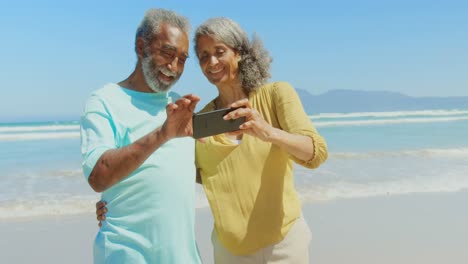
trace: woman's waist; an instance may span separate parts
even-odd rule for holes
[[[252,253],[262,248],[280,241],[284,238],[295,221],[301,214],[301,208],[299,204],[297,206],[289,208],[287,211],[282,214],[273,214],[267,210],[252,213],[251,218],[245,218],[233,216],[229,217],[222,215],[220,219],[215,220],[215,227],[216,233],[219,239],[225,247],[235,254],[244,255]]]

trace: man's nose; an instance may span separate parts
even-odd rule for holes
[[[178,73],[178,57],[174,57],[174,58],[168,65],[169,70],[171,70],[171,71],[176,73],[177,71]]]

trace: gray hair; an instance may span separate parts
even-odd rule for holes
[[[180,28],[184,32],[189,36],[190,28],[190,24],[188,19],[172,11],[163,9],[150,9],[146,11],[145,15],[136,32],[135,43],[138,38],[142,38],[145,44],[146,45],[152,41],[153,37],[157,34],[161,32],[161,25],[166,23],[172,26]]]
[[[224,43],[240,53],[241,59],[239,62],[239,78],[244,89],[249,93],[264,84],[271,76],[270,71],[270,67],[272,60],[268,52],[264,47],[260,39],[255,34],[250,42],[247,34],[238,23],[228,18],[222,17],[218,17],[209,19],[197,28],[194,39],[196,53],[198,46],[197,40],[202,36],[209,36]]]

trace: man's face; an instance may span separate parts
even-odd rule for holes
[[[188,57],[188,48],[189,44],[187,35],[178,28],[165,24],[163,24],[161,28],[161,32],[154,37],[153,40],[144,47],[144,52],[142,60],[142,69],[145,80],[149,87],[155,92],[167,92],[170,88],[180,77],[184,69],[185,62]]]

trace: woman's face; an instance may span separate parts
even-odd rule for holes
[[[197,43],[197,55],[199,59],[199,63],[202,70],[207,79],[213,84],[218,86],[221,85],[231,84],[239,81],[238,78],[238,62],[240,58],[237,52],[231,47],[222,42],[215,39],[209,36],[203,35],[198,38]]]

